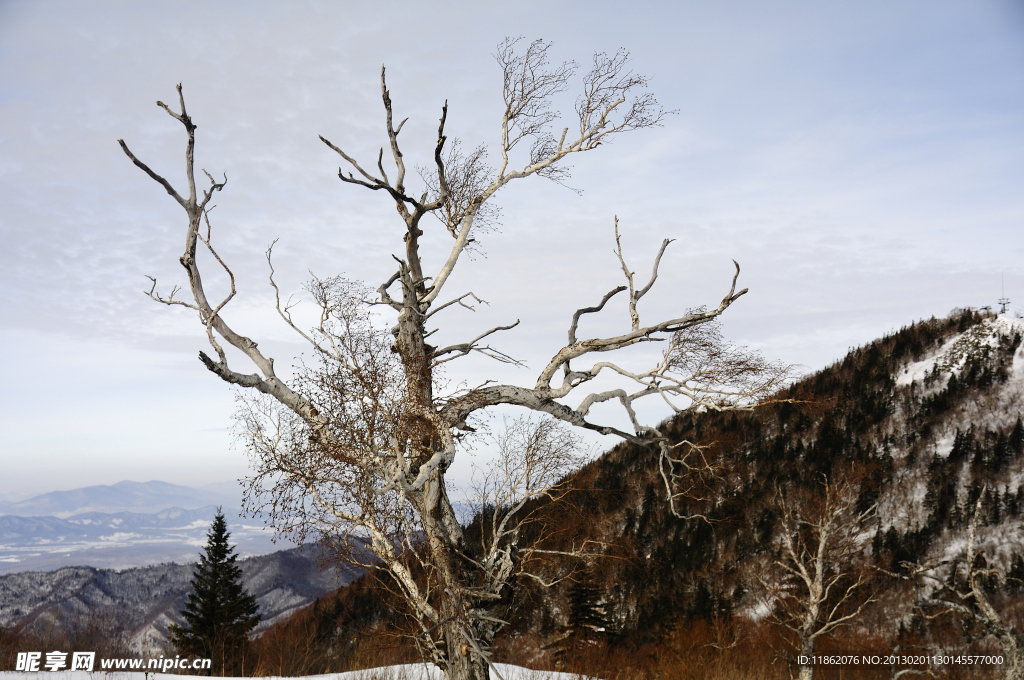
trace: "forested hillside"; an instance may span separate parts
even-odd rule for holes
[[[606,677],[789,677],[803,638],[812,637],[815,653],[917,649],[935,653],[1002,653],[1007,638],[1020,640],[1024,575],[1024,355],[1021,348],[1022,321],[961,310],[948,318],[918,322],[850,353],[839,362],[801,380],[753,411],[686,413],[663,425],[678,449],[707,462],[688,479],[689,492],[671,507],[654,447],[622,443],[566,480],[570,493],[526,509],[539,519],[525,526],[520,545],[541,549],[529,555],[533,577],[520,577],[506,593],[506,625],[495,644],[495,659],[529,666],[580,670]],[[268,629],[253,647],[250,668],[273,674],[307,674],[420,659],[413,628],[386,580],[364,577]],[[799,625],[809,597],[798,572],[819,569],[832,587],[816,604],[823,613],[811,627]],[[817,668],[814,677],[892,677],[901,667]],[[1002,667],[925,666],[939,677],[1001,677]],[[979,616],[968,585],[977,576],[1000,625]],[[470,539],[489,528],[479,515],[467,529]],[[818,540],[828,517],[829,541]],[[977,537],[967,545],[972,522]]]

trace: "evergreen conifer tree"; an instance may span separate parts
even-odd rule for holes
[[[596,633],[603,633],[607,631],[608,623],[603,607],[599,604],[601,593],[597,586],[587,577],[571,585],[568,592],[569,608],[569,626],[572,630],[573,637],[584,639],[592,639]]]
[[[612,634],[610,619],[600,602],[602,594],[600,589],[589,575],[584,574],[567,590],[568,608],[567,625],[563,628],[559,637],[546,648],[554,650],[553,658],[557,667],[569,667],[587,654],[590,646],[600,641],[607,641]]]
[[[1024,422],[1019,415],[1013,429],[1010,434],[1008,445],[1011,453],[1015,456],[1019,456],[1024,454]]]
[[[219,507],[209,532],[207,544],[196,565],[191,584],[192,590],[181,613],[185,622],[184,626],[170,625],[171,642],[180,654],[212,659],[213,671],[221,675],[238,667],[248,634],[259,622],[258,605],[254,597],[245,590],[241,582],[242,569],[236,564],[237,556],[228,542],[229,534],[223,513]]]

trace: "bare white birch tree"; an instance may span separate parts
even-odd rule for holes
[[[919,607],[929,619],[950,615],[961,619],[966,627],[974,626],[981,631],[981,637],[991,637],[998,643],[1004,655],[1003,680],[1024,680],[1024,633],[1008,623],[993,605],[985,586],[988,579],[1001,586],[1006,586],[1007,576],[1003,570],[989,566],[982,551],[977,550],[978,522],[986,486],[979,495],[968,530],[966,550],[963,562],[943,563],[928,565],[904,563],[905,572],[900,577],[913,579],[919,587]]]
[[[702,331],[747,291],[735,289],[739,266],[721,303],[654,322],[642,321],[638,303],[653,288],[669,239],[660,246],[647,282],[637,281],[617,244],[626,285],[611,290],[595,305],[572,313],[566,340],[528,385],[490,384],[445,394],[438,386],[438,368],[475,352],[506,362],[513,359],[488,343],[518,322],[492,328],[464,341],[437,348],[427,342],[440,315],[478,299],[471,290],[442,295],[459,260],[471,245],[494,195],[511,182],[535,175],[562,182],[567,176],[564,159],[608,143],[622,133],[659,126],[666,115],[640,76],[629,71],[627,53],[597,54],[583,77],[572,126],[552,134],[553,98],[568,88],[579,71],[575,63],[549,64],[547,43],[505,40],[495,55],[503,77],[497,169],[487,168],[483,152],[446,151],[447,103],[443,106],[426,190],[416,194],[406,186],[407,165],[398,141],[406,119],[395,124],[392,101],[381,70],[381,84],[390,172],[385,168],[383,147],[373,167],[365,166],[324,137],[320,139],[346,163],[337,173],[341,181],[388,196],[401,220],[402,251],[395,270],[376,290],[376,304],[396,315],[390,333],[376,329],[369,315],[368,291],[342,278],[314,280],[308,290],[320,308],[320,324],[310,331],[301,327],[278,298],[277,313],[315,349],[314,361],[285,382],[255,341],[230,327],[222,314],[235,293],[231,270],[212,245],[208,211],[212,196],[226,185],[205,172],[210,186],[200,192],[194,177],[195,128],[178,85],[180,111],[158,102],[186,131],[185,177],[188,189],[184,195],[120,144],[127,156],[180,204],[189,218],[181,263],[188,273],[190,301],[158,294],[155,280],[148,294],[159,302],[196,311],[215,355],[199,354],[209,371],[246,392],[242,414],[248,445],[256,460],[256,486],[270,491],[270,509],[279,529],[328,534],[339,544],[357,536],[375,558],[364,562],[385,570],[405,598],[421,630],[419,641],[434,663],[454,680],[483,680],[489,676],[489,644],[502,623],[495,608],[522,553],[513,540],[523,500],[547,492],[567,454],[555,431],[532,430],[532,461],[506,471],[515,484],[498,488],[504,494],[482,552],[471,550],[448,495],[445,475],[476,415],[499,404],[520,407],[571,425],[654,447],[662,461],[670,497],[675,483],[705,464],[671,446],[656,426],[641,423],[633,404],[646,396],[661,399],[674,410],[748,408],[781,385],[786,371],[723,348]],[[606,337],[579,336],[582,317],[603,311],[610,300],[626,290],[628,315],[622,333]],[[210,301],[195,255],[201,241],[232,280],[229,292],[218,302]],[[664,351],[653,367],[632,370],[612,360],[613,352],[648,342],[663,342]],[[428,270],[420,251],[427,230],[423,216],[437,215],[444,228],[428,233],[451,243],[444,261]],[[632,424],[626,429],[594,419],[592,408],[603,402],[618,402]],[[257,370],[247,374],[229,365],[223,342],[243,352]],[[588,393],[586,385],[609,373],[622,381],[623,387]]]
[[[474,516],[469,532],[474,543],[470,550],[474,563],[487,582],[495,584],[494,592],[500,595],[504,584],[530,579],[546,588],[575,576],[574,568],[558,565],[558,559],[568,557],[571,561],[602,556],[601,549],[608,546],[589,540],[555,549],[560,543],[547,540],[557,538],[560,532],[573,528],[565,519],[564,514],[575,509],[571,499],[573,489],[570,475],[586,461],[579,438],[571,428],[550,417],[534,418],[523,416],[505,420],[504,425],[491,439],[496,453],[486,464],[475,467],[468,500]]]
[[[835,480],[823,480],[820,493],[785,493],[780,489],[776,489],[775,506],[779,514],[778,552],[759,576],[760,596],[775,622],[790,632],[795,639],[799,680],[812,680],[814,666],[812,660],[817,640],[842,626],[851,624],[874,599],[868,589],[873,576],[862,554],[865,541],[865,526],[876,510],[875,506],[863,511],[857,512],[857,486],[838,474]]]

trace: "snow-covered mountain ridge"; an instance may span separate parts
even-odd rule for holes
[[[67,567],[47,572],[24,572],[0,576],[0,626],[16,623],[46,626],[54,618],[73,621],[79,616],[113,616],[128,634],[133,648],[141,652],[159,651],[166,644],[168,624],[181,622],[179,612],[189,591],[193,564],[162,564],[122,570],[100,569],[89,567]],[[257,598],[264,627],[287,616],[295,610],[352,581],[360,572],[333,564],[320,568],[320,551],[311,545],[240,560],[245,588]]]
[[[111,485],[97,485],[35,495],[23,500],[0,502],[0,515],[35,516],[51,516],[63,519],[73,515],[93,512],[102,513],[128,512],[150,514],[174,507],[189,509],[221,505],[228,509],[241,507],[241,488],[237,483],[217,484],[211,487],[195,488],[159,481],[137,482],[125,480]]]
[[[573,476],[567,504],[536,509],[552,556],[533,568],[545,584],[522,578],[508,598],[507,625],[495,643],[496,658],[526,665],[556,664],[559,657],[587,660],[606,647],[626,650],[616,659],[640,668],[656,666],[664,644],[683,651],[692,639],[701,648],[764,647],[766,639],[785,647],[765,609],[758,617],[755,590],[765,567],[780,559],[780,493],[814,513],[825,480],[853,476],[859,509],[879,508],[867,525],[857,527],[857,554],[872,564],[871,605],[830,642],[834,645],[873,645],[869,649],[890,650],[896,645],[919,644],[945,649],[992,649],[981,627],[952,618],[925,619],[916,599],[928,593],[901,577],[907,563],[963,562],[968,524],[980,499],[978,542],[990,567],[1024,580],[1024,421],[1024,358],[1021,321],[965,310],[949,318],[923,320],[854,350],[834,364],[789,386],[775,402],[749,412],[687,413],[663,425],[670,440],[697,442],[718,471],[705,494],[680,500],[684,518],[670,512],[657,457],[649,446],[624,442]],[[298,640],[315,639],[323,659],[338,658],[381,639],[410,640],[409,620],[394,609],[394,594],[367,578],[305,609],[259,638],[260,651],[287,656]],[[1022,588],[992,582],[992,603],[1014,626],[1024,624]],[[558,557],[583,545],[594,547],[584,560]]]
[[[963,332],[956,334],[924,358],[907,364],[898,374],[896,386],[906,386],[914,382],[931,383],[944,375],[960,374],[966,364],[983,360],[991,356],[993,351],[1013,343],[1015,336],[1024,334],[1024,320],[1006,315],[1002,315],[992,318],[986,318]],[[1017,381],[1024,381],[1024,348],[1014,353],[1011,375]]]
[[[985,319],[948,339],[936,350],[902,368],[896,375],[897,394],[901,397],[887,432],[892,454],[901,458],[904,466],[880,500],[880,516],[900,532],[920,532],[937,515],[949,511],[960,527],[946,527],[928,552],[926,561],[935,563],[953,560],[966,549],[965,523],[982,493],[986,518],[979,530],[979,541],[990,562],[1007,571],[1014,556],[1024,550],[1024,521],[1002,521],[1009,509],[1016,516],[1024,499],[1024,460],[1019,456],[1024,437],[1020,422],[1024,409],[1024,320],[1002,315]],[[915,429],[922,411],[944,407],[941,419],[927,427]],[[927,459],[921,464],[915,457],[923,452]]]

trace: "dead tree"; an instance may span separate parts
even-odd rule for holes
[[[670,445],[657,427],[640,423],[633,404],[646,397],[659,398],[674,410],[747,408],[782,385],[786,370],[718,342],[710,325],[747,290],[737,290],[738,264],[729,290],[717,306],[687,310],[672,319],[642,322],[638,303],[653,287],[670,238],[663,241],[646,282],[636,280],[626,261],[616,228],[616,245],[626,283],[571,315],[566,340],[528,385],[492,383],[446,392],[438,382],[438,368],[476,352],[507,363],[516,361],[490,342],[519,321],[482,331],[473,338],[440,347],[427,342],[441,313],[471,306],[478,298],[471,290],[448,294],[445,286],[463,254],[471,247],[496,193],[510,183],[535,175],[564,182],[568,157],[598,148],[625,132],[659,126],[665,115],[642,76],[629,72],[627,53],[597,54],[582,80],[572,127],[553,135],[553,98],[568,88],[579,68],[572,62],[551,66],[546,42],[534,41],[518,52],[519,40],[505,40],[497,49],[505,107],[500,116],[497,169],[486,166],[483,150],[466,154],[446,148],[447,104],[443,105],[425,192],[415,192],[407,186],[407,165],[398,141],[406,119],[396,123],[382,68],[381,83],[390,171],[385,169],[383,146],[373,167],[364,165],[324,137],[320,139],[346,163],[337,173],[342,181],[386,196],[399,213],[402,244],[396,268],[376,290],[375,300],[358,284],[338,278],[311,281],[308,290],[319,307],[319,325],[307,331],[278,300],[278,314],[315,349],[313,363],[286,382],[254,340],[236,331],[223,316],[235,292],[232,271],[211,243],[210,200],[227,183],[206,173],[210,186],[200,192],[194,177],[195,128],[178,85],[180,111],[157,104],[186,128],[185,196],[135,156],[121,140],[123,152],[182,206],[189,220],[181,263],[188,273],[189,301],[159,294],[155,280],[147,294],[160,302],[196,311],[215,355],[200,352],[200,359],[217,377],[250,393],[242,413],[248,445],[256,460],[257,483],[271,491],[270,509],[278,527],[360,539],[402,592],[420,628],[423,648],[450,679],[479,680],[488,677],[489,642],[502,623],[493,610],[519,551],[509,548],[514,522],[499,525],[483,560],[473,559],[449,496],[444,476],[480,413],[501,404],[547,415],[566,424],[657,447],[670,494],[687,472],[704,468],[703,461]],[[593,338],[582,334],[581,321],[626,291],[626,327],[617,335]],[[231,287],[220,301],[213,301],[204,287],[195,253],[201,241],[228,275]],[[637,369],[612,361],[617,350],[657,341],[665,348],[653,366]],[[631,425],[625,429],[596,419],[592,409],[603,402],[620,403]],[[420,255],[423,238],[450,240],[445,261],[431,266]],[[522,498],[543,492],[546,483],[512,490],[503,508],[514,514]],[[257,368],[249,374],[229,365],[223,342],[242,352]],[[390,331],[379,331],[370,316],[371,304],[393,315]],[[587,392],[587,385],[608,374],[621,381],[620,388]],[[417,578],[408,560],[417,559],[429,578]],[[432,230],[422,218],[437,215],[443,228]]]
[[[760,596],[772,619],[794,635],[798,679],[809,680],[813,677],[813,657],[817,640],[843,626],[851,624],[874,599],[870,590],[871,572],[862,556],[866,524],[877,509],[873,506],[865,511],[857,511],[857,485],[846,478],[837,475],[832,481],[824,480],[818,493],[786,493],[781,489],[776,489],[775,506],[780,518],[777,556],[767,562],[758,578]]]
[[[994,606],[985,584],[993,581],[1000,586],[1007,585],[1007,576],[1003,570],[989,566],[983,552],[976,548],[978,523],[986,486],[979,495],[968,530],[966,550],[963,561],[945,562],[929,565],[903,563],[904,572],[899,577],[912,579],[919,588],[918,607],[929,620],[947,616],[959,617],[968,632],[973,627],[980,638],[994,638],[1002,651],[1004,659],[1003,680],[1024,680],[1024,633],[1008,623]]]

